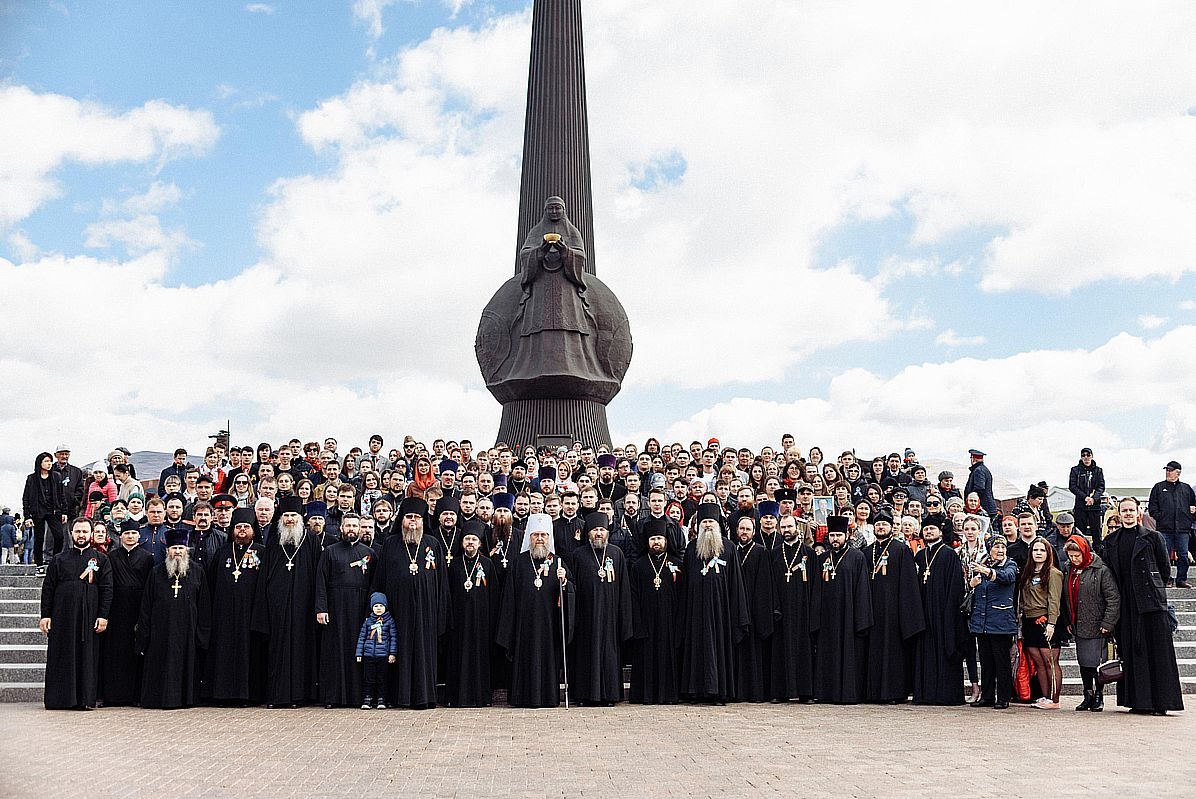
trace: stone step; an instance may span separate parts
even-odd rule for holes
[[[0,586],[0,601],[19,599],[36,599],[40,600],[41,594],[41,585],[23,585],[21,586]]]
[[[40,599],[8,599],[6,600],[0,600],[0,613],[40,613]]]
[[[12,664],[19,663],[37,663],[44,664],[46,660],[47,647],[44,636],[40,643],[18,644],[0,643],[0,663]]]
[[[7,627],[26,627],[28,626],[37,627],[39,620],[39,613],[0,613],[0,626]]]
[[[0,574],[0,587],[35,587],[40,590],[42,579],[34,576],[14,575],[6,575]]]
[[[42,682],[0,682],[0,703],[42,703],[44,696],[44,686]]]
[[[0,566],[0,576],[34,576],[36,568],[35,564],[4,564]]]
[[[36,628],[9,628],[5,627],[0,629],[0,644],[28,644],[45,643],[47,637]],[[0,656],[0,662],[5,662],[2,656]]]
[[[45,663],[0,663],[0,682],[32,682],[40,684],[44,683],[45,675]]]

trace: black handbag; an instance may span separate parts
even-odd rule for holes
[[[1097,667],[1096,680],[1098,685],[1103,686],[1121,681],[1124,675],[1123,664],[1117,653],[1116,643],[1114,641],[1113,646],[1113,658],[1102,663]]]

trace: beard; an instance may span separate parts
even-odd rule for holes
[[[302,522],[289,523],[280,520],[278,527],[279,537],[280,543],[284,546],[296,547],[300,545],[304,530]]]
[[[186,578],[189,568],[190,553],[188,549],[179,559],[169,555],[165,562],[166,570],[169,578]]]
[[[415,544],[419,542],[422,537],[422,531],[404,526],[402,529],[402,538],[405,544]]]
[[[723,551],[723,542],[721,534],[718,529],[700,529],[696,539],[696,551],[699,557],[704,561],[708,561],[721,555]]]
[[[513,519],[509,518],[500,521],[496,516],[493,521],[493,529],[497,540],[506,541],[510,539],[513,528]]]
[[[342,532],[341,539],[351,545],[356,543],[361,539],[360,532]]]
[[[534,544],[530,547],[529,551],[533,559],[538,560],[542,560],[548,557],[549,551],[547,545],[539,544]]]
[[[608,538],[606,534],[599,534],[595,535],[592,535],[590,541],[591,547],[595,550],[599,550],[605,548],[608,542]]]

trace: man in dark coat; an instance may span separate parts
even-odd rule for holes
[[[926,629],[914,641],[914,673],[913,700],[915,704],[956,705],[963,703],[963,658],[970,635],[961,609],[964,593],[964,580],[962,564],[956,551],[942,540],[942,530],[933,524],[923,524],[921,537],[926,545],[915,557]]]
[[[560,702],[560,675],[563,651],[571,639],[576,596],[572,576],[564,560],[555,551],[552,519],[545,514],[531,514],[527,521],[521,552],[511,560],[505,580],[496,639],[512,662],[509,704],[519,707],[557,707]]]
[[[1073,512],[1077,528],[1091,539],[1099,552],[1103,533],[1102,522],[1101,500],[1105,490],[1105,481],[1103,470],[1094,462],[1092,449],[1085,447],[1081,451],[1079,462],[1070,469],[1068,488],[1075,498]]]
[[[448,568],[448,584],[451,608],[445,662],[446,703],[452,707],[482,707],[490,705],[492,693],[491,665],[494,629],[502,590],[493,563],[483,552],[484,525],[479,521],[465,523],[462,529],[462,554]]]
[[[112,601],[112,575],[108,557],[91,546],[92,522],[86,519],[77,519],[72,522],[69,533],[72,546],[55,556],[48,565],[42,587],[39,629],[48,636],[47,659],[45,674],[44,704],[47,709],[94,709],[98,696],[97,683],[99,656],[99,634],[106,630]]]
[[[896,704],[906,702],[912,690],[912,641],[926,629],[914,557],[906,545],[892,537],[892,519],[884,510],[873,519],[875,542],[864,548],[870,578],[874,624],[869,635],[866,674],[866,698],[868,702]]]
[[[714,503],[702,503],[697,509],[698,535],[687,547],[684,561],[685,587],[681,632],[682,636],[680,690],[682,696],[694,700],[722,704],[733,695],[735,684],[735,648],[748,633],[751,622],[737,558],[732,543],[721,534],[721,513]]]
[[[816,671],[814,689],[816,698],[821,702],[840,704],[856,704],[864,700],[868,635],[874,621],[867,559],[861,551],[847,545],[848,519],[840,515],[827,516],[827,550],[819,557],[818,576],[821,581],[820,616],[818,626]]]
[[[1196,497],[1191,486],[1180,480],[1181,464],[1171,460],[1165,467],[1165,479],[1155,484],[1151,490],[1147,508],[1158,530],[1171,550],[1175,552],[1177,564],[1176,586],[1188,589],[1189,551],[1193,520],[1196,515]]]
[[[757,522],[749,516],[740,516],[737,522],[735,532],[737,540],[735,556],[738,560],[751,626],[748,632],[735,648],[736,658],[734,698],[740,701],[763,702],[770,698],[768,683],[768,668],[771,660],[770,645],[779,608],[768,549],[755,540]]]
[[[375,564],[374,551],[359,541],[360,516],[350,511],[342,515],[339,539],[323,550],[316,572],[314,608],[317,622],[322,626],[320,650],[319,687],[321,698],[326,708],[358,705],[362,697],[362,683],[355,656],[356,645],[361,623],[368,613],[368,601],[372,576],[371,567]]]
[[[212,618],[217,621],[212,627],[205,665],[204,698],[217,702],[232,702],[244,705],[263,701],[267,674],[266,641],[251,631],[254,607],[258,596],[258,582],[262,577],[266,547],[254,542],[255,518],[253,508],[238,508],[233,513],[231,524],[231,540],[217,551],[209,564],[206,577],[212,596]]]
[[[1115,634],[1124,671],[1123,679],[1117,683],[1117,704],[1134,712],[1165,716],[1167,711],[1184,709],[1164,584],[1170,576],[1169,554],[1161,536],[1141,526],[1139,503],[1134,497],[1120,499],[1117,509],[1123,526],[1105,538],[1103,556],[1118,585],[1121,597],[1121,611]]]
[[[153,558],[139,543],[139,531],[135,526],[121,530],[119,545],[109,550],[107,558],[112,570],[113,594],[107,629],[101,639],[100,694],[106,706],[136,705],[140,699],[142,682],[142,659],[137,646],[135,631],[139,620],[144,587],[154,564]]]
[[[306,529],[303,522],[301,501],[296,497],[285,497],[280,501],[276,518],[277,526],[268,536],[265,548],[263,573],[258,576],[251,630],[268,636],[267,707],[289,706],[296,707],[317,699],[318,650],[314,603],[314,581],[321,551],[319,543]]]
[[[388,670],[387,697],[391,706],[425,709],[435,707],[439,640],[448,628],[449,603],[448,584],[441,546],[434,536],[427,534],[427,503],[420,498],[408,498],[401,502],[399,516],[401,531],[387,538],[374,579],[374,590],[385,594],[391,602],[389,607],[397,629],[397,652],[395,666]]]
[[[633,703],[656,704],[674,704],[679,702],[678,678],[680,634],[680,612],[683,588],[681,560],[668,550],[668,531],[665,518],[649,519],[643,526],[642,535],[647,541],[647,554],[633,562],[630,572],[633,618],[633,640],[631,648],[631,678],[629,699]]]
[[[632,637],[633,625],[629,576],[622,550],[609,544],[611,521],[604,513],[595,511],[585,516],[584,527],[585,542],[575,548],[567,560],[573,575],[576,593],[575,630],[569,646],[570,680],[571,695],[581,704],[612,705],[623,698],[623,684],[620,654],[623,643]]]
[[[781,616],[776,622],[772,641],[770,687],[773,701],[796,699],[806,702],[812,701],[814,690],[814,674],[815,662],[814,637],[819,622],[821,593],[814,551],[803,542],[796,517],[784,516],[779,521],[780,544],[772,552],[772,568]]]
[[[203,570],[191,562],[188,530],[175,528],[166,533],[166,561],[154,568],[145,586],[137,630],[138,650],[145,656],[141,700],[142,707],[168,709],[196,705],[199,680],[198,650],[207,648],[210,628],[210,597]]]
[[[974,492],[978,494],[981,505],[991,518],[996,518],[998,510],[993,491],[993,477],[991,472],[984,462],[985,453],[977,449],[970,449],[969,454],[971,461],[970,472],[963,494],[964,498]]]

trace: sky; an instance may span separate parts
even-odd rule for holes
[[[591,0],[584,7],[597,263],[630,315],[636,350],[621,393],[608,408],[615,441],[721,439],[758,448],[792,432],[800,446],[872,455],[911,447],[924,456],[964,461],[969,446],[986,450],[992,471],[1020,486],[1039,480],[1064,484],[1081,446],[1092,446],[1111,486],[1150,486],[1169,459],[1196,459],[1196,452],[1196,95],[1196,3],[921,3]],[[472,0],[307,0],[303,2],[0,2],[0,504],[16,505],[36,453],[66,443],[82,464],[119,445],[135,450],[199,449],[229,419],[235,443],[325,437],[363,444],[370,433],[493,440],[501,409],[482,384],[472,346],[481,309],[513,268],[531,3]]]

